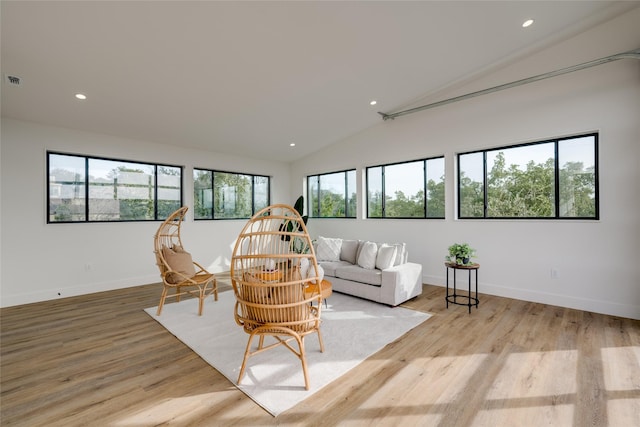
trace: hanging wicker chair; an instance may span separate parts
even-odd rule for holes
[[[231,260],[230,275],[236,299],[235,320],[249,335],[248,341],[238,379],[240,384],[247,367],[247,361],[251,356],[281,345],[287,348],[301,360],[305,382],[305,388],[310,389],[305,352],[304,339],[307,335],[317,334],[321,353],[324,347],[320,330],[321,320],[322,283],[312,243],[302,219],[296,210],[287,205],[272,205],[262,210],[249,220],[238,237]],[[257,347],[252,349],[252,341],[257,335],[259,339]],[[269,342],[265,344],[265,337],[270,337]],[[312,284],[314,291],[308,291]]]

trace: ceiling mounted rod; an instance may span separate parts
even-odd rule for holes
[[[640,49],[636,50],[617,54],[591,61],[527,78],[485,89],[421,106],[393,113],[389,113],[377,112],[382,116],[383,120],[392,120],[397,117],[414,113],[420,111],[437,107],[483,95],[519,86],[549,78],[577,71],[599,65],[622,59],[640,59]]]

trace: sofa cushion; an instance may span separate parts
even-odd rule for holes
[[[376,263],[377,251],[377,247],[376,243],[372,242],[365,242],[362,246],[360,253],[357,260],[357,264],[361,267],[367,269],[375,269]]]
[[[347,266],[352,266],[352,264],[346,261],[318,261],[319,266],[323,268],[325,276],[337,277],[336,274],[336,269]]]
[[[342,243],[340,255],[340,260],[346,261],[352,264],[357,264],[357,252],[359,244],[358,240],[342,240]]]
[[[322,261],[340,261],[340,256],[342,243],[342,239],[338,238],[328,238],[319,236],[317,245],[316,254],[317,260]]]
[[[389,268],[393,266],[396,259],[397,248],[394,246],[384,244],[379,246],[375,264],[376,269],[384,270]]]
[[[350,265],[337,268],[334,276],[336,277],[347,280],[364,283],[376,286],[381,286],[382,282],[382,273],[380,270],[372,269],[367,269],[354,265]]]

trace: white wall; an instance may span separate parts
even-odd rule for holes
[[[288,164],[236,157],[207,151],[181,149],[177,147],[59,128],[3,118],[1,130],[1,233],[0,306],[9,306],[161,281],[153,253],[153,236],[160,222],[87,223],[79,224],[46,224],[46,150],[86,155],[184,166],[183,195],[186,205],[192,207],[193,195],[192,174],[193,167],[207,168],[267,175],[272,177],[272,202],[289,203],[290,181]],[[195,259],[215,272],[227,271],[235,239],[247,220],[193,221],[191,210],[182,230],[183,242]]]
[[[408,242],[412,261],[423,264],[425,283],[444,284],[444,256],[449,245],[456,241],[467,241],[478,250],[480,292],[640,319],[640,270],[635,259],[640,251],[640,171],[640,63],[636,60],[625,60],[384,122],[291,165],[238,157],[52,127],[2,118],[0,145],[0,307],[8,306],[159,281],[152,249],[152,237],[159,223],[46,224],[46,150],[132,160],[185,165],[184,202],[192,207],[192,166],[272,175],[272,202],[292,203],[301,192],[305,175],[355,168],[362,174],[366,166],[440,155],[446,155],[447,205],[446,220],[364,220],[332,220],[310,219],[309,226],[312,235]],[[468,221],[454,219],[454,156],[458,152],[594,131],[600,132],[600,221]],[[522,61],[438,98],[453,96],[640,47],[640,7],[627,14],[557,46],[539,52]],[[226,270],[234,241],[245,221],[194,221],[190,218],[184,226],[184,241],[195,257],[216,272]],[[551,279],[551,268],[558,270],[559,278]]]
[[[309,219],[311,235],[408,243],[411,261],[423,264],[425,283],[445,285],[444,255],[452,242],[469,242],[478,252],[480,292],[640,319],[640,270],[636,259],[640,251],[640,163],[640,60],[622,60],[555,78],[383,122],[359,134],[295,163],[291,170],[293,182],[303,182],[305,175],[357,168],[361,190],[364,184],[362,175],[366,166],[444,155],[446,163],[447,207],[446,220],[364,220],[364,205],[360,206],[357,220]],[[454,210],[455,154],[461,152],[584,133],[599,131],[600,221],[523,220],[456,220]],[[640,8],[558,45],[538,52],[522,61],[426,103],[508,82],[640,47]],[[551,269],[558,271],[558,278],[551,279]]]

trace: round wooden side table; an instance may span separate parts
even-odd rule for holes
[[[446,298],[446,306],[448,310],[449,303],[460,305],[468,306],[469,313],[471,313],[471,308],[474,304],[477,310],[479,304],[478,293],[478,271],[480,264],[476,263],[463,265],[451,262],[445,262],[446,270],[446,284],[447,290],[445,300]],[[456,270],[467,270],[468,274],[468,294],[466,295],[457,294],[456,285]],[[449,294],[449,269],[453,270],[453,293]],[[475,271],[475,297],[472,296],[471,287],[471,281],[472,271]],[[458,302],[458,298],[464,299],[464,302]]]
[[[322,299],[325,303],[325,307],[327,305],[326,299],[330,297],[332,293],[332,283],[327,280],[323,279],[321,285],[322,289],[321,290],[321,295]],[[309,298],[318,293],[318,285],[314,283],[306,286],[304,290],[305,294],[305,299]]]

